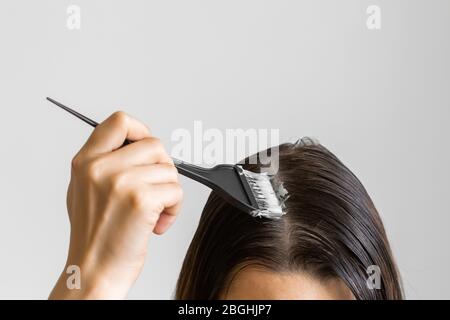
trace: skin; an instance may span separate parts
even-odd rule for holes
[[[182,197],[182,189],[178,182],[178,173],[162,144],[157,138],[151,136],[150,131],[141,123],[122,112],[117,112],[97,127],[88,140],[72,161],[72,172],[67,197],[67,205],[71,229],[70,244],[66,265],[49,298],[54,299],[124,299],[142,269],[147,252],[148,241],[152,233],[163,234],[174,221],[179,210]],[[68,276],[65,272],[70,265],[79,266],[81,273],[81,290],[69,290],[66,284]],[[126,139],[135,142],[120,149]]]
[[[232,300],[350,300],[355,298],[352,293],[342,280],[334,278],[324,281],[320,281],[304,272],[295,272],[277,273],[257,267],[248,267],[243,269],[235,275],[226,292],[223,292],[220,298]]]
[[[160,140],[152,136],[148,128],[140,122],[121,112],[116,112],[98,126],[72,161],[71,178],[67,194],[67,207],[71,227],[70,242],[65,266],[48,299],[124,299],[142,270],[148,250],[148,243],[152,234],[160,235],[166,232],[174,222],[179,211],[183,193],[178,180],[178,172]],[[303,274],[277,274],[255,268],[248,268],[238,273],[232,282],[227,293],[222,294],[223,299],[345,299],[352,295],[342,282],[338,280],[320,282]],[[67,282],[71,274],[66,272],[72,266],[79,266],[81,280],[79,289],[68,289]],[[134,143],[121,147],[126,139]]]

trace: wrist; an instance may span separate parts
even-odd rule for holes
[[[83,265],[79,266],[67,263],[52,292],[49,297],[49,299],[65,299],[72,300],[85,299],[89,300],[106,299],[122,299],[126,298],[127,294],[130,289],[133,282],[120,277],[114,276],[113,272],[106,270],[102,270],[99,268],[88,268]]]

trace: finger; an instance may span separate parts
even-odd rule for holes
[[[170,208],[181,202],[183,196],[183,192],[180,183],[165,183],[163,184],[155,184],[149,185],[150,191],[151,196],[153,201],[159,202],[160,205],[162,205],[163,209],[162,211],[166,212],[166,209]],[[174,215],[178,212],[169,212]]]
[[[127,145],[122,148],[111,153],[106,156],[110,159],[111,163],[115,163],[118,167],[124,167],[164,163],[173,164],[173,161],[167,153],[161,141],[154,137],[148,137],[138,141]]]
[[[171,207],[165,209],[161,214],[157,222],[153,231],[156,234],[160,235],[164,233],[169,229],[176,219],[181,207],[181,201],[175,205]]]
[[[151,201],[153,206],[162,210],[158,212],[159,216],[154,228],[154,232],[161,231],[166,231],[160,227],[156,230],[155,229],[158,224],[159,220],[162,219],[162,226],[167,228],[172,223],[179,211],[181,200],[182,202],[183,193],[180,184],[176,183],[166,183],[164,184],[158,184],[150,186],[149,196],[147,198],[150,203]],[[167,215],[173,218],[161,218],[161,214],[163,214],[163,217]],[[149,214],[154,214],[154,212],[149,212]]]
[[[82,149],[82,152],[87,155],[96,155],[113,151],[121,147],[126,139],[133,141],[140,140],[147,137],[150,137],[150,131],[145,125],[133,118],[122,112],[116,112],[107,119],[96,127],[96,128],[91,135]]]
[[[174,222],[176,220],[176,216],[167,214],[168,213],[162,212],[153,230],[154,233],[158,235],[164,234],[171,226]]]
[[[173,165],[169,164],[152,164],[154,165],[135,166],[127,169],[127,170],[119,172],[118,174],[112,176],[112,182],[116,184],[127,185],[133,184],[138,181],[148,184],[155,184],[174,183],[178,183],[178,171]]]

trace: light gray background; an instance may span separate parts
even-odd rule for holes
[[[170,135],[175,128],[192,129],[194,120],[202,120],[205,128],[280,128],[281,140],[290,141],[307,134],[316,137],[356,173],[372,196],[383,219],[402,274],[408,298],[450,298],[449,168],[450,102],[450,4],[449,0],[417,1],[380,0],[326,1],[245,0],[205,1],[86,1],[38,1],[2,0],[0,4],[0,106],[1,110],[0,207],[0,298],[46,298],[64,265],[68,243],[69,227],[65,205],[65,196],[71,159],[91,131],[87,126],[57,110],[44,100],[45,96],[55,97],[100,121],[119,107],[145,122],[171,147]],[[208,189],[183,178],[186,190],[184,208],[175,226],[163,237],[153,237],[145,269],[128,297],[171,299],[184,255],[195,229]],[[378,32],[366,29],[366,8],[372,4],[380,5],[382,12],[382,28]],[[78,4],[82,11],[81,31],[69,31],[66,27],[66,9],[69,4]]]

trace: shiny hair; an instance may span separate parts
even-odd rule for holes
[[[279,169],[276,175],[290,194],[286,202],[285,215],[278,219],[255,218],[234,208],[216,194],[212,192],[203,210],[197,230],[190,245],[179,276],[175,295],[175,299],[219,299],[226,291],[234,276],[245,267],[251,265],[258,265],[275,272],[304,272],[319,280],[338,278],[342,280],[351,291],[356,299],[402,299],[403,295],[400,278],[381,219],[371,199],[360,181],[337,157],[321,145],[308,138],[304,138],[296,144],[283,144],[279,146]],[[380,273],[381,287],[372,289],[366,284],[369,277],[367,270],[370,266],[377,266]],[[245,164],[245,170],[257,171],[261,165]]]

